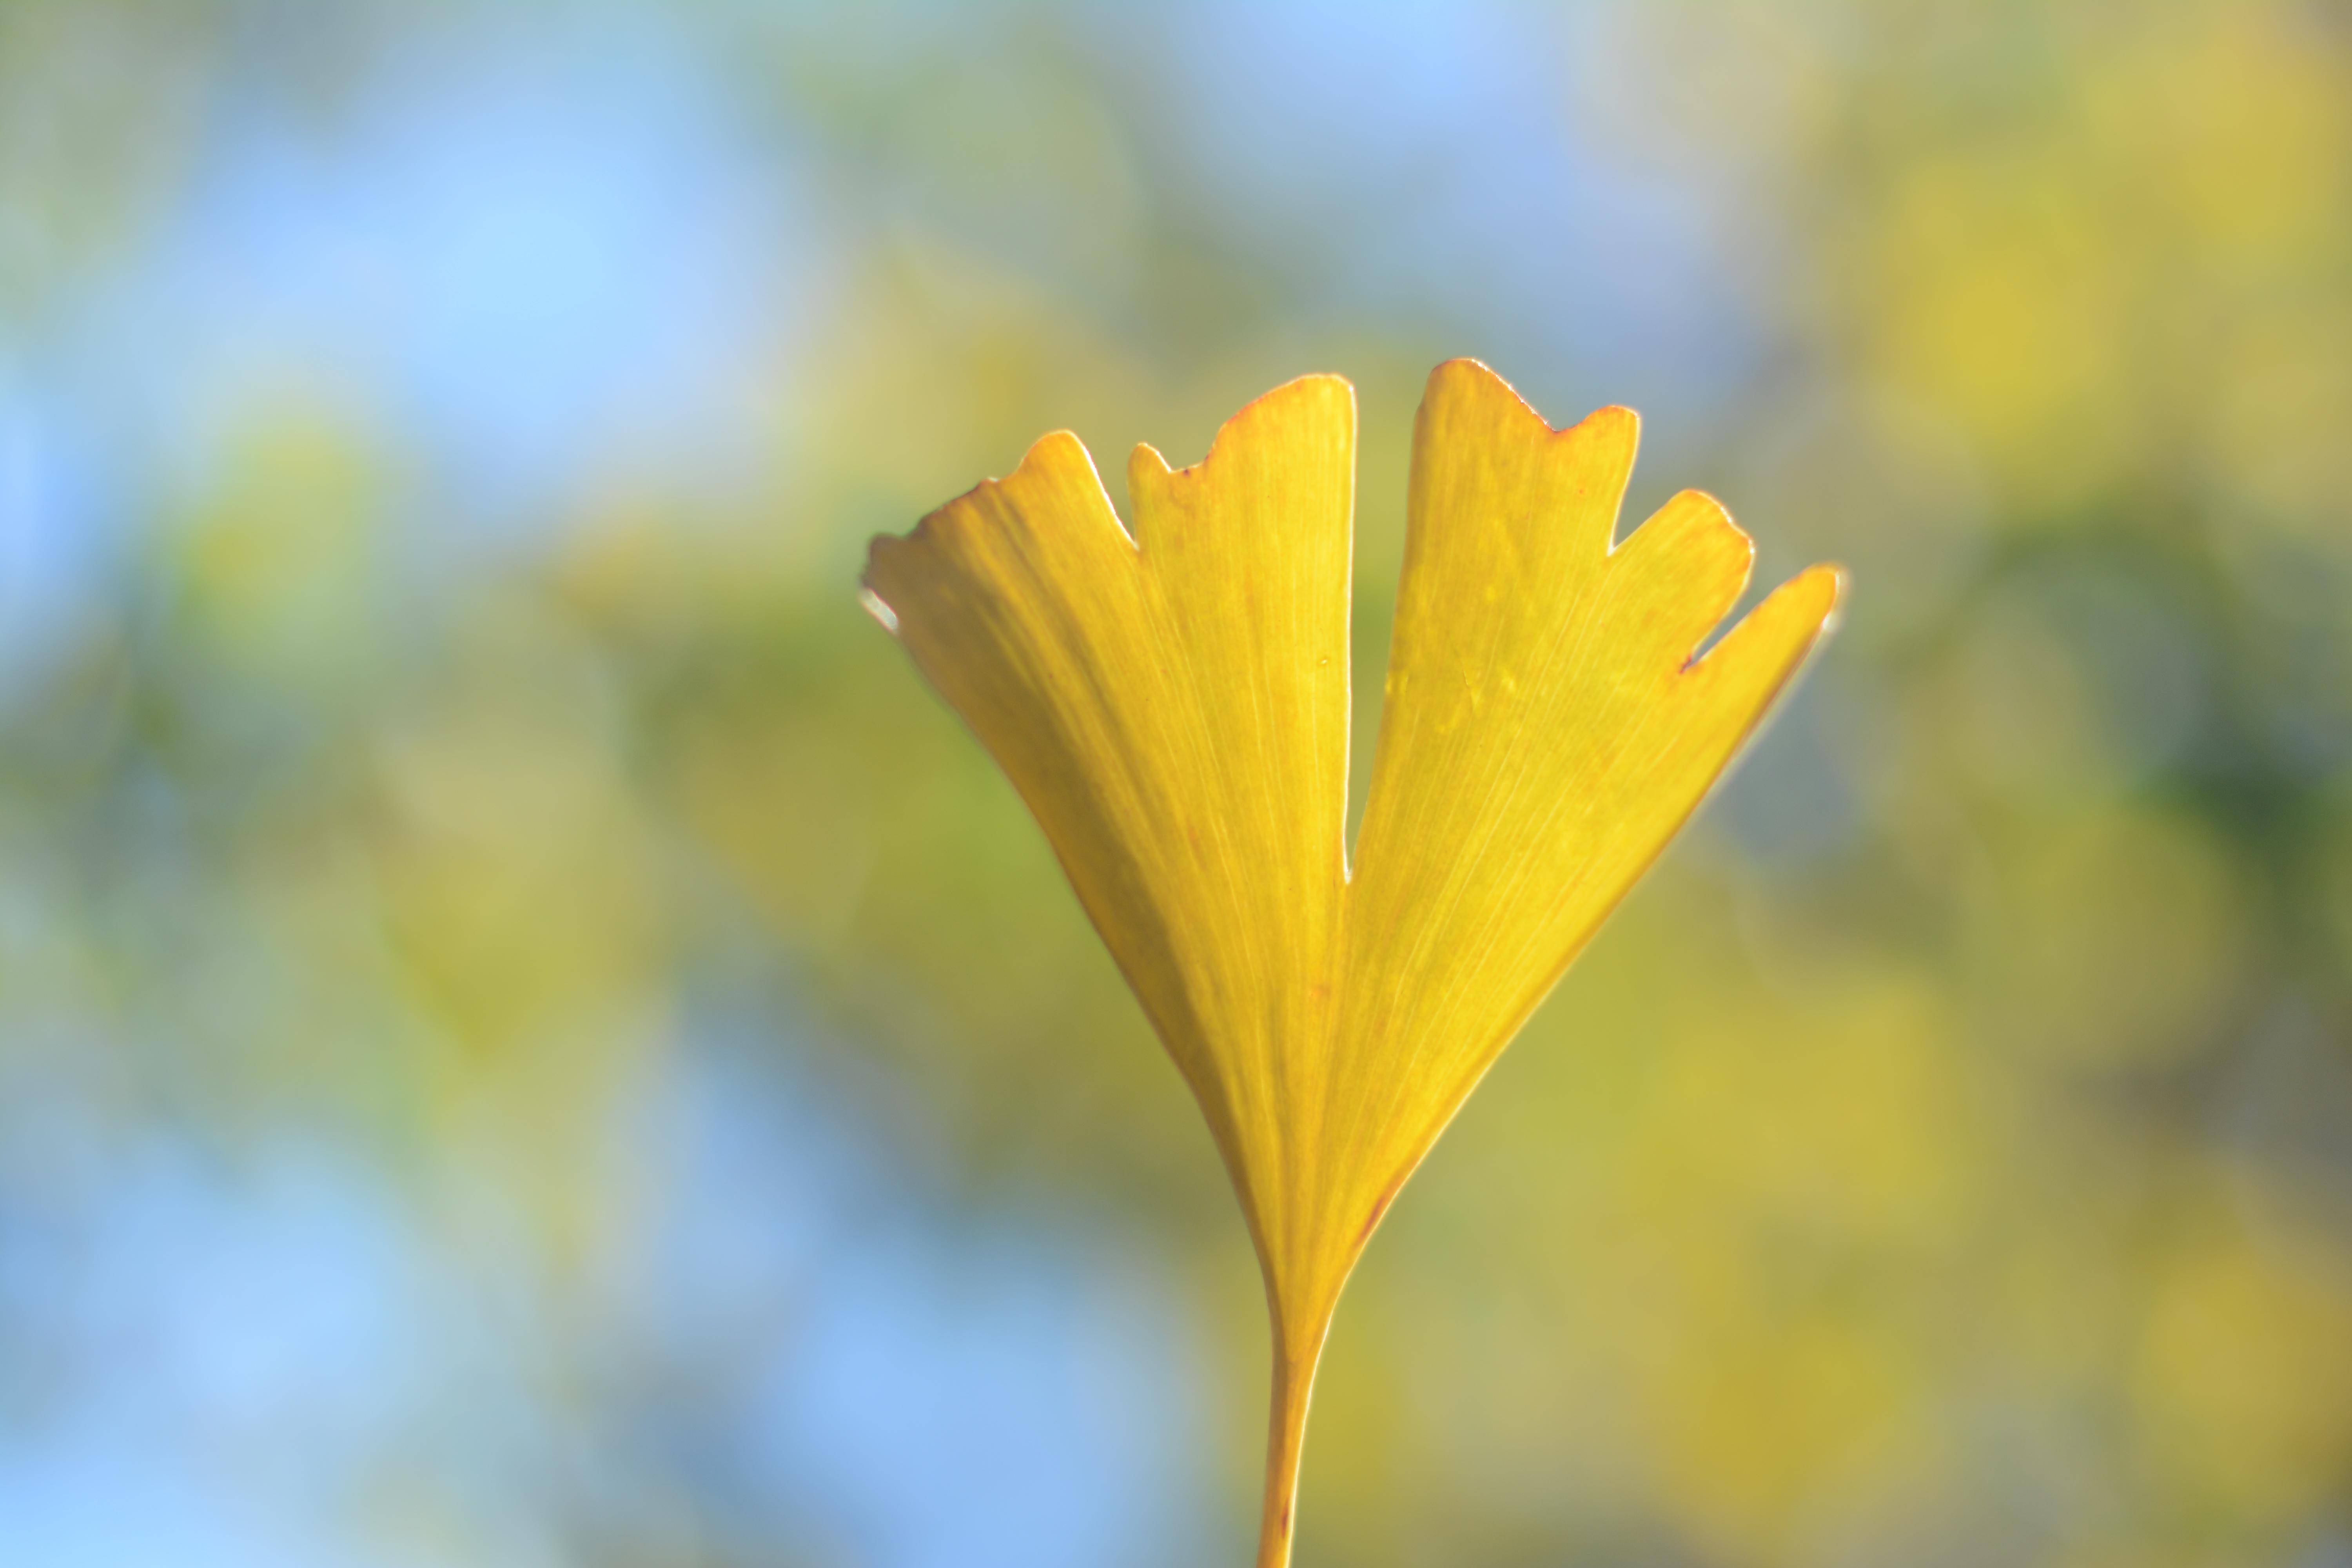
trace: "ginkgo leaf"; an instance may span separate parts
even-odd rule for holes
[[[1008,479],[987,482],[929,516],[909,537],[876,540],[866,580],[870,603],[1002,766],[1043,827],[1085,907],[1200,1102],[1239,1194],[1266,1280],[1276,1360],[1260,1568],[1287,1562],[1298,1458],[1314,1369],[1341,1287],[1388,1205],[1496,1055],[1710,787],[1826,627],[1841,589],[1834,569],[1814,567],[1778,590],[1702,658],[1698,648],[1746,587],[1752,548],[1716,501],[1686,490],[1621,543],[1612,538],[1637,440],[1636,416],[1611,407],[1556,432],[1485,366],[1464,359],[1433,372],[1415,430],[1406,555],[1381,736],[1352,879],[1344,846],[1355,401],[1343,379],[1307,376],[1260,397],[1223,426],[1202,464],[1174,472],[1147,446],[1129,464],[1134,534],[1123,531],[1086,451],[1066,431],[1043,437]]]

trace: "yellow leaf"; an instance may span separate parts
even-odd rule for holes
[[[1223,426],[1202,463],[1176,472],[1146,446],[1129,464],[1134,534],[1124,532],[1083,447],[1066,431],[1043,437],[1007,479],[986,482],[928,517],[909,537],[876,540],[866,578],[869,603],[1003,768],[1039,821],[1084,905],[1201,1104],[1238,1191],[1266,1280],[1276,1355],[1261,1568],[1287,1563],[1298,1457],[1315,1366],[1340,1289],[1382,1213],[1487,1067],[1710,786],[1826,626],[1841,586],[1833,568],[1814,567],[1772,595],[1702,659],[1696,651],[1744,589],[1753,551],[1716,501],[1686,490],[1620,545],[1612,538],[1636,446],[1637,416],[1612,407],[1556,433],[1483,364],[1459,359],[1433,372],[1416,426],[1406,556],[1380,746],[1351,879],[1344,843],[1355,400],[1345,380],[1309,375],[1260,397]]]

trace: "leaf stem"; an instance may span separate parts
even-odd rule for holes
[[[1275,1321],[1268,1441],[1260,1542],[1255,1568],[1289,1568],[1300,1458],[1314,1380],[1329,1319],[1328,1310],[1303,1344],[1289,1344],[1278,1313]]]

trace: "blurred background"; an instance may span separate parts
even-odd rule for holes
[[[1720,493],[1760,543],[1759,583],[1830,557],[1854,572],[1847,625],[1775,727],[1503,1060],[1382,1230],[1339,1317],[1307,1459],[1302,1568],[2352,1565],[2352,13],[2323,0],[1733,0],[1430,6],[125,3],[0,3],[0,1561],[29,1567],[1153,1568],[1247,1561],[1264,1415],[1263,1307],[1243,1227],[1203,1129],[1009,789],[856,602],[863,547],[1070,426],[1114,479],[1138,439],[1187,462],[1247,397],[1310,369],[1360,386],[1359,787],[1378,713],[1413,405],[1439,358],[1485,357],[1558,424],[1618,401],[1648,417],[1632,518],[1688,484]]]

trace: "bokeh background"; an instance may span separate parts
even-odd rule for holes
[[[1303,1568],[2347,1565],[2352,1541],[2352,15],[2330,0],[1668,0],[1549,6],[337,4],[0,4],[0,1561],[30,1568],[1167,1568],[1247,1560],[1265,1375],[1259,1288],[1213,1147],[1011,793],[855,599],[863,547],[1068,425],[1118,473],[1137,439],[1189,461],[1245,398],[1308,369],[1353,377],[1364,417],[1357,629],[1360,781],[1400,553],[1406,432],[1428,366],[1478,354],[1559,424],[1612,401],[1648,416],[1633,517],[1687,483],[1715,489],[1759,540],[1761,581],[1826,556],[1854,572],[1846,626],[1742,770],[1587,954],[1439,1147],[1359,1271],[1326,1364],[1304,1486]]]

